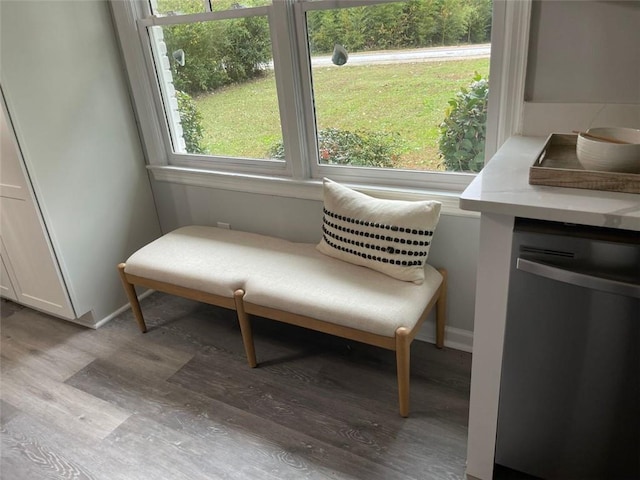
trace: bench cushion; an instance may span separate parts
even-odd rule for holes
[[[125,273],[231,298],[237,289],[244,289],[247,302],[314,318],[376,334],[393,337],[398,326],[413,328],[442,281],[441,275],[431,266],[425,265],[425,282],[419,285],[395,279],[381,273],[326,256],[317,251],[314,244],[298,243],[251,233],[201,226],[191,226],[176,229],[137,251],[126,262]]]
[[[394,337],[398,326],[413,329],[442,282],[442,275],[430,265],[425,266],[425,281],[421,284],[398,280],[376,271],[324,256],[310,247],[279,254],[278,259],[286,265],[294,264],[296,268],[277,268],[276,263],[271,271],[259,272],[248,280],[244,298],[246,302],[277,309],[388,337]]]
[[[232,298],[236,289],[245,288],[246,280],[259,269],[267,251],[282,248],[282,240],[250,233],[204,226],[190,226],[177,229],[157,239],[134,253],[126,262],[125,273],[140,276],[204,292]]]

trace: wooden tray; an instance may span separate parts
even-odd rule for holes
[[[640,174],[586,170],[582,167],[577,158],[576,149],[577,135],[569,134],[551,134],[548,139],[542,151],[529,171],[529,184],[588,189],[640,194]]]

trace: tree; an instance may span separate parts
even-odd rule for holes
[[[390,4],[384,4],[367,7],[364,14],[364,21],[363,23],[365,39],[365,44],[368,50],[377,49],[399,48],[403,46],[404,41],[403,34],[404,26],[402,20],[404,18],[403,14],[404,4],[400,3],[394,3]]]
[[[489,41],[490,35],[492,16],[492,4],[491,0],[469,0],[466,10],[466,16],[465,20],[467,32],[467,43],[480,43]]]
[[[310,47],[312,53],[327,53],[332,51],[336,43],[343,43],[343,32],[341,29],[338,10],[328,10],[324,11],[315,11],[307,13],[309,35],[310,39]]]
[[[490,35],[492,0],[408,0],[404,2],[384,4],[374,4],[367,6],[311,11],[307,13],[307,27],[311,54],[331,52],[336,43],[342,44],[350,51],[374,50],[394,48],[425,47],[436,44],[449,45],[461,42],[486,42]]]
[[[436,32],[436,22],[434,16],[434,8],[435,0],[411,0],[405,4],[402,15],[403,35],[405,42],[404,46],[421,47],[427,46],[433,44],[433,38]]]
[[[463,38],[466,31],[465,18],[465,3],[461,0],[438,0],[436,8],[436,21],[438,34],[441,45],[449,45],[458,43]]]

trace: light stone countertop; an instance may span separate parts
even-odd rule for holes
[[[529,169],[541,152],[546,141],[545,137],[534,137],[514,136],[506,142],[462,194],[460,198],[460,208],[466,210],[545,220],[640,231],[640,194],[635,194],[583,189],[534,185],[528,183]]]

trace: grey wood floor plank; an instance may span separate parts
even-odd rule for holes
[[[84,480],[96,480],[95,476],[87,469],[71,460],[57,449],[43,443],[37,439],[15,430],[12,425],[3,427],[0,431],[1,451],[0,457],[1,461],[0,473],[3,478],[22,479],[29,480],[45,478]]]
[[[170,478],[166,473],[154,460],[130,449],[130,445],[119,445],[106,440],[87,441],[86,439],[72,435],[41,419],[22,413],[15,418],[0,434],[2,441],[0,468],[1,478],[12,478],[16,474],[21,475],[26,472],[30,474],[27,478],[34,479],[43,478],[51,473],[41,467],[41,462],[34,462],[27,449],[20,448],[17,444],[23,441],[40,444],[40,448],[53,456],[64,458],[66,462],[75,465],[76,469],[84,472],[97,480],[141,480]],[[178,478],[187,478],[179,475]]]
[[[109,358],[114,362],[145,370],[146,374],[166,378],[176,372],[193,355],[185,349],[181,350],[174,347],[169,348],[152,341],[144,335],[136,335],[140,332],[131,325],[126,328],[104,328],[97,332],[50,317],[44,317],[28,309],[20,312],[9,320],[5,320],[0,351],[3,357],[48,373],[50,377],[63,381],[96,358]]]
[[[189,438],[200,439],[210,450],[237,469],[239,465],[255,466],[265,478],[271,478],[270,472],[276,472],[275,478],[357,478],[366,471],[372,474],[365,478],[377,478],[373,472],[384,473],[383,478],[410,478],[354,455],[346,449],[333,447],[296,430],[285,428],[263,417],[248,414],[232,405],[216,401],[200,393],[164,382],[143,381],[127,372],[119,372],[100,359],[67,381],[73,385],[113,403],[136,412],[138,417],[144,416],[173,430],[172,438],[176,437],[175,432],[188,433]],[[114,433],[119,435],[131,422],[127,422]]]
[[[254,415],[265,417],[285,427],[304,432],[323,442],[346,449],[357,455],[417,478],[431,467],[429,455],[451,471],[462,473],[464,466],[460,459],[464,457],[466,433],[463,426],[446,426],[428,416],[403,419],[398,416],[396,402],[382,403],[376,400],[363,397],[344,396],[338,389],[321,389],[308,384],[286,385],[277,377],[273,382],[260,368],[237,372],[232,368],[232,362],[223,353],[210,349],[198,354],[169,381],[187,388],[194,389],[221,402],[229,403]],[[388,388],[394,389],[393,382]]]
[[[25,307],[0,297],[0,318],[7,318],[18,311],[22,310],[27,307]]]
[[[155,320],[148,320],[148,316],[153,318],[154,310],[143,306],[149,331],[145,334],[132,334],[134,338],[144,337],[157,344],[164,345],[170,348],[195,353],[200,348],[214,345],[223,350],[244,356],[244,351],[237,319],[234,311],[180,299],[178,308],[169,310],[167,318],[161,317]],[[136,322],[132,319],[125,323],[132,325]],[[148,299],[153,299],[157,297],[153,295]],[[151,315],[147,315],[150,310]]]
[[[186,322],[171,322],[160,327],[171,331],[171,338],[180,337],[187,341],[194,336],[193,332],[201,332],[199,339],[207,338],[206,342],[197,343],[198,348],[209,342],[205,351],[212,355],[210,362],[190,362],[171,380],[189,389],[195,384],[200,390],[221,401],[230,401],[257,415],[277,415],[286,421],[290,418],[300,419],[298,428],[319,432],[325,431],[341,445],[353,449],[369,442],[377,446],[369,437],[369,430],[380,430],[380,415],[402,423],[397,414],[397,395],[395,375],[395,359],[392,352],[324,336],[315,339],[319,345],[306,341],[315,334],[270,322],[255,321],[256,349],[266,360],[260,368],[253,370],[246,369],[239,333],[234,326],[215,321],[213,307],[203,306],[191,312]],[[424,442],[414,449],[399,442],[393,442],[401,458],[406,458],[408,464],[430,459],[425,465],[442,463],[456,475],[461,475],[466,447],[466,429],[468,406],[468,368],[466,387],[430,371],[426,383],[414,378],[412,386],[412,420],[423,417],[424,422],[404,425],[400,431],[405,438],[414,434]],[[334,418],[320,418],[318,426],[309,420],[318,414],[303,409],[321,402],[325,412],[342,412],[341,424]],[[271,397],[258,397],[261,382],[273,382]],[[219,365],[235,365],[245,368],[235,376],[230,368],[220,369]],[[241,386],[227,387],[224,382],[227,377],[241,382]],[[275,329],[275,337],[260,334],[261,329]],[[361,357],[371,368],[363,377]],[[436,350],[430,345],[425,345],[435,356],[449,353]],[[279,374],[276,379],[265,376],[265,368]],[[341,397],[335,406],[322,397]],[[233,336],[220,347],[220,338],[226,334]],[[364,417],[354,428],[349,425],[359,415]],[[297,395],[304,397],[300,406],[294,404]],[[398,463],[393,451],[386,457]],[[350,405],[367,405],[364,410],[360,407],[350,410]],[[292,328],[302,339],[292,338]],[[281,387],[286,384],[292,387],[293,393]],[[320,384],[320,391],[313,390],[313,383]],[[336,355],[336,348],[348,355]],[[393,439],[393,431],[383,433]],[[196,374],[193,378],[187,378],[189,372]],[[235,359],[242,355],[239,365]],[[237,389],[232,393],[226,388]]]
[[[250,369],[247,364],[235,312],[155,292],[141,303],[150,332],[141,335],[129,310],[94,332],[25,308],[3,308],[1,314],[0,417],[2,421],[0,463],[1,478],[66,478],[62,474],[99,480],[194,479],[343,479],[390,480],[413,479],[461,479],[464,475],[470,370],[470,355],[415,342],[412,349],[412,416],[406,420],[398,416],[394,353],[264,319],[253,319],[259,369]]]
[[[94,330],[25,308],[2,320],[2,332],[11,338],[26,344],[31,343],[37,350],[46,351],[50,349],[65,348],[69,349],[70,353],[74,352],[79,355],[86,354],[96,357],[109,355],[134,340],[131,334],[134,330],[128,330],[110,328]]]
[[[165,379],[170,377],[174,374],[193,357],[193,352],[188,352],[168,347],[151,341],[143,335],[132,342],[108,355],[101,356],[113,365],[134,371],[144,372],[145,377],[149,377],[161,379]]]
[[[292,361],[331,352],[328,364],[318,364],[318,368],[333,369],[348,372],[353,360],[358,366],[362,364],[374,367],[374,371],[383,369],[394,377],[390,382],[395,382],[395,358],[393,352],[295,327],[264,319],[254,319],[254,328],[256,347],[261,368],[281,369],[284,377],[291,375],[307,375],[309,381],[319,381],[318,371],[309,371],[307,364],[304,369],[292,370]],[[197,304],[187,317],[178,322],[169,322],[160,325],[160,329],[156,331],[152,329],[148,335],[159,335],[166,330],[172,335],[162,335],[168,340],[182,339],[186,345],[197,337],[198,342],[192,344],[191,348],[214,345],[223,350],[244,356],[239,329],[233,313],[202,304]],[[437,390],[448,393],[447,387],[455,394],[468,398],[469,386],[470,354],[449,350],[437,350],[430,344],[413,342],[412,378],[417,379],[413,387],[428,386],[432,383],[445,388]],[[395,401],[395,383],[392,388],[385,388],[373,377],[359,385],[350,374],[342,386],[379,398],[383,395],[391,402]],[[221,346],[217,340],[222,335],[230,335],[230,339]],[[378,377],[389,385],[390,376],[385,373]]]
[[[218,434],[220,441],[216,441],[212,435],[200,437],[191,431],[176,431],[144,415],[136,415],[113,434],[112,439],[119,444],[153,459],[154,463],[159,463],[169,479],[178,476],[191,479],[205,479],[214,478],[234,480],[257,478],[268,480],[291,478],[330,478],[321,474],[321,469],[315,470],[305,468],[305,464],[298,459],[292,460],[283,454],[278,459],[264,442],[259,442],[260,450],[253,449],[247,437],[242,445],[238,446],[230,432],[222,436]],[[311,476],[307,475],[310,470]]]
[[[273,376],[293,386],[304,386],[334,389],[354,401],[365,398],[393,408],[397,407],[396,369],[394,352],[355,343],[348,344],[339,351],[317,349],[314,356],[293,355],[281,357],[269,350],[268,340],[262,338],[258,346],[266,361],[259,364],[260,371],[267,371]],[[458,413],[457,421],[466,427],[468,411],[468,389],[458,387],[457,382],[442,382],[438,377],[438,367],[428,370],[415,368],[419,362],[429,363],[424,351],[413,353],[412,392],[412,417],[427,415],[432,417],[440,408],[446,408],[448,420],[452,420],[452,414]],[[427,350],[436,350],[435,355],[448,355],[448,351],[438,351],[430,345],[423,345]],[[424,347],[414,341],[414,350]]]
[[[13,336],[2,334],[0,342],[0,356],[3,360],[10,360],[17,364],[40,372],[55,380],[63,381],[93,361],[95,357],[85,352],[69,349],[62,345],[50,346],[46,348],[40,348],[43,342],[34,341],[32,336],[26,337]]]
[[[395,356],[392,352],[333,337],[329,340],[316,332],[307,333],[302,329],[259,319],[254,322],[256,348],[260,362],[260,369],[267,368],[281,371],[283,380],[293,376],[307,375],[307,381],[324,382],[329,388],[340,388],[353,393],[355,401],[365,396],[389,407],[396,404]],[[432,417],[439,412],[450,419],[455,414],[465,435],[468,411],[470,355],[462,352],[439,351],[429,344],[414,343],[413,353],[412,416],[428,415]],[[157,330],[152,328],[147,335],[155,335],[159,341],[179,342],[182,348],[196,348],[208,345],[245,357],[233,311],[227,312],[221,316],[214,307],[199,304],[183,321],[160,324]],[[298,360],[320,355],[331,351],[327,362],[315,365],[305,364],[303,368],[296,368]],[[439,363],[430,364],[433,357],[439,362],[454,361],[460,364],[450,379],[446,376],[449,370],[440,368]],[[418,392],[420,388],[432,390],[431,397],[435,403],[424,403]],[[366,381],[359,382],[362,373],[357,371],[362,362],[375,368],[367,372]],[[218,342],[221,335],[230,335],[229,341]],[[333,370],[344,373],[342,377],[334,375]],[[355,362],[356,366],[352,371],[351,364]],[[424,353],[430,351],[425,360]],[[166,330],[171,335],[163,335]],[[328,375],[319,369],[327,370]],[[432,389],[433,384],[440,388]],[[379,374],[380,369],[386,370]]]
[[[379,430],[381,435],[393,438],[395,433],[380,427],[379,414],[399,423],[404,421],[397,416],[394,354],[377,348],[369,354],[374,358],[377,353],[391,358],[384,366],[386,371],[380,372],[375,369],[366,372],[366,381],[358,381],[363,372],[357,358],[353,369],[349,358],[322,353],[323,349],[302,342],[301,346],[293,338],[287,338],[288,342],[269,344],[270,340],[256,335],[256,349],[264,354],[274,354],[274,359],[265,361],[266,366],[252,371],[246,367],[238,330],[215,321],[209,311],[211,307],[204,306],[200,311],[192,311],[188,320],[161,326],[172,331],[171,339],[177,336],[189,342],[196,332],[200,332],[199,341],[192,346],[210,354],[210,362],[192,361],[170,380],[186,388],[197,389],[220,401],[232,403],[257,415],[278,415],[285,419],[297,418],[302,425],[317,413],[294,409],[321,402],[326,412],[342,412],[342,424],[336,424],[334,419],[321,419],[319,429],[311,423],[304,428],[316,432],[328,429],[328,435],[335,438],[340,446],[358,449],[358,443],[370,444],[379,449],[384,449],[369,438],[369,430]],[[449,452],[458,472],[463,470],[461,459],[465,452],[468,397],[457,401],[446,388],[439,388],[429,393],[436,403],[428,404],[429,410],[426,419],[430,423],[404,425],[400,433],[407,438],[414,432],[417,437],[431,436],[435,441],[427,442],[427,449],[419,444],[414,450],[405,446],[397,448],[400,456],[406,458],[416,455],[422,460],[431,456],[441,462],[445,461],[444,452]],[[262,388],[268,378],[276,385],[268,396],[260,397]],[[328,388],[331,395],[342,394],[337,407],[321,397],[327,394]],[[304,392],[302,406],[291,405],[299,391]],[[224,384],[226,378],[237,379],[242,385],[234,387]],[[370,387],[363,397],[361,390],[361,383]],[[449,419],[446,425],[438,424],[438,417]],[[293,393],[281,387],[285,384],[291,385]],[[226,334],[232,337],[229,341],[219,341]],[[364,412],[361,406],[351,409],[350,405],[366,405]],[[265,376],[267,369],[278,375]],[[196,372],[194,378],[186,378],[191,371]],[[355,426],[349,425],[353,418],[358,419]],[[321,387],[318,391],[312,390],[315,383]],[[295,366],[298,361],[305,364],[301,367]],[[228,388],[236,388],[237,392],[229,392]],[[277,403],[278,398],[285,398],[284,402]],[[346,385],[346,392],[338,391]],[[200,341],[208,336],[208,342]],[[204,343],[216,343],[205,347]],[[394,462],[399,461],[390,454]]]
[[[0,391],[0,398],[25,412],[44,419],[53,424],[76,435],[93,439],[106,437],[131,414],[102,400],[49,377],[45,374],[17,364],[10,360],[5,359],[0,366],[2,374],[2,387]]]
[[[0,426],[4,426],[9,422],[15,417],[20,414],[20,410],[16,407],[5,401],[0,398]]]

